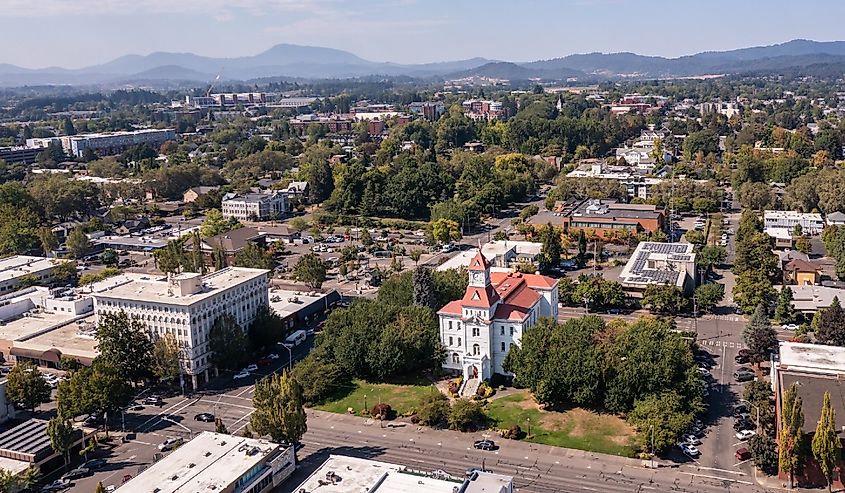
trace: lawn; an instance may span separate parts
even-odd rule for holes
[[[389,404],[398,415],[403,415],[412,411],[425,394],[438,391],[427,379],[416,377],[409,377],[390,383],[372,383],[357,379],[352,382],[353,387],[329,400],[314,407],[320,410],[337,413],[346,413],[350,407],[360,415],[366,403],[367,411],[380,402]]]
[[[635,450],[631,443],[636,433],[625,421],[615,415],[605,415],[577,408],[562,412],[558,412],[541,410],[527,391],[521,391],[515,394],[491,401],[487,406],[487,414],[496,428],[503,429],[516,425],[520,426],[523,432],[527,432],[530,418],[530,434],[529,441],[543,444],[630,457],[635,456]]]

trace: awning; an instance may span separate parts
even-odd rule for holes
[[[61,351],[55,348],[52,348],[44,351],[17,347],[11,347],[10,353],[15,356],[19,356],[34,359],[41,360],[58,364],[62,355]]]

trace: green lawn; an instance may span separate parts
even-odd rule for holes
[[[613,415],[603,415],[581,409],[574,409],[564,412],[546,411],[539,409],[527,390],[489,402],[487,406],[487,414],[496,428],[503,429],[518,425],[524,432],[528,432],[529,418],[531,436],[527,439],[532,442],[596,452],[633,457],[636,451],[630,444],[635,432],[620,418]]]
[[[380,402],[387,403],[399,415],[404,415],[413,410],[424,395],[438,390],[425,378],[409,377],[392,383],[372,383],[357,379],[352,382],[354,388],[339,394],[333,399],[314,407],[320,410],[337,413],[346,413],[350,407],[359,415],[366,405],[368,410]]]

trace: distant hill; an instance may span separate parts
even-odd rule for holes
[[[594,53],[569,55],[564,57],[520,63],[481,58],[420,64],[402,64],[369,61],[347,51],[330,48],[280,44],[255,55],[229,58],[209,57],[188,53],[155,52],[148,55],[125,55],[106,63],[73,70],[55,67],[32,69],[0,63],[0,86],[48,84],[124,84],[136,81],[191,81],[207,83],[219,75],[225,80],[237,81],[280,78],[305,79],[342,78],[379,76],[423,78],[461,78],[475,75],[520,81],[536,78],[547,80],[613,78],[621,76],[647,78],[758,72],[790,72],[805,66],[827,73],[845,61],[845,41],[818,42],[800,39],[774,45],[753,47],[719,52],[712,51],[674,58],[640,55],[633,53]]]

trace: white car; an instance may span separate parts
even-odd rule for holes
[[[679,447],[680,447],[683,453],[691,457],[696,457],[700,455],[700,451],[693,445],[685,443],[679,443]]]
[[[266,356],[269,359],[274,360],[279,358],[279,355],[275,353],[271,353]]]
[[[693,446],[701,444],[701,442],[697,436],[690,434],[686,434],[681,437],[681,443],[684,443],[689,445],[693,445]]]
[[[183,442],[182,438],[173,437],[168,438],[162,443],[157,446],[160,451],[167,451],[172,449]]]
[[[255,364],[250,364],[241,371],[244,372],[254,372],[258,370],[258,366]]]
[[[795,331],[800,327],[796,324],[784,324],[782,327],[782,329],[790,331]]]
[[[738,440],[745,441],[755,435],[755,432],[751,430],[739,430],[735,435]]]
[[[248,371],[242,370],[234,375],[233,378],[236,379],[241,379],[246,378],[250,376],[250,374]]]

